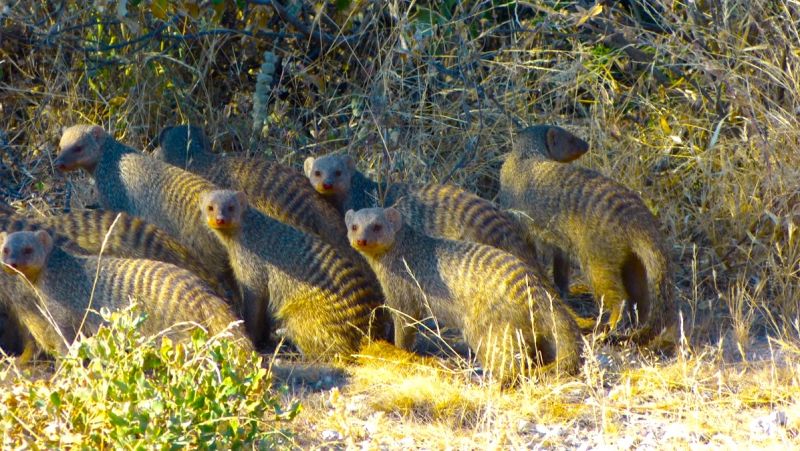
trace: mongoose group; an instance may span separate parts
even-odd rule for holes
[[[100,326],[99,308],[117,309],[136,299],[148,315],[145,334],[180,332],[184,323],[200,324],[212,333],[224,332],[247,349],[267,345],[278,328],[308,358],[350,358],[373,339],[388,339],[400,348],[413,349],[417,323],[426,318],[459,330],[485,372],[502,383],[516,383],[541,370],[572,374],[580,368],[583,348],[580,335],[599,320],[580,317],[561,299],[569,292],[570,259],[577,261],[590,282],[596,302],[609,314],[598,321],[609,338],[646,344],[660,334],[673,333],[677,310],[672,292],[670,257],[656,220],[637,194],[608,178],[570,162],[587,152],[589,144],[563,129],[541,124],[514,133],[512,148],[501,169],[498,204],[451,185],[374,182],[358,171],[355,159],[338,153],[306,159],[302,172],[266,159],[214,154],[211,141],[198,126],[168,126],[161,133],[152,156],[122,144],[99,126],[77,125],[64,129],[54,166],[64,172],[82,169],[94,179],[103,211],[87,211],[41,219],[23,217],[4,206],[0,211],[2,262],[8,274],[0,274],[0,303],[14,321],[6,321],[6,330],[18,323],[21,343],[4,338],[0,345],[29,359],[37,349],[56,354],[63,353],[79,333],[90,334]],[[552,254],[552,277],[548,275],[540,259]]]

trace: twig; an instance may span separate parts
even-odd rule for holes
[[[317,32],[298,18],[289,13],[280,2],[273,0],[246,0],[248,3],[256,5],[264,5],[272,7],[281,19],[287,22],[295,28],[303,35],[308,38],[318,38],[321,42],[327,46],[332,46],[340,42],[337,41],[346,42],[353,41],[359,39],[360,35],[345,36],[337,37],[324,32],[321,27],[317,27]]]

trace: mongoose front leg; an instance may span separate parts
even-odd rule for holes
[[[33,338],[28,335],[23,338],[23,351],[17,359],[18,363],[23,364],[23,365],[31,362],[38,352],[38,348]]]
[[[554,282],[559,291],[559,294],[564,298],[569,292],[570,266],[569,259],[560,248],[553,248],[553,276]]]
[[[271,332],[269,329],[268,312],[268,305],[269,299],[252,287],[242,284],[241,289],[242,301],[241,312],[245,325],[246,330],[248,334],[257,348],[267,343]]]
[[[409,324],[407,320],[408,318],[402,313],[397,312],[393,313],[394,325],[394,345],[405,350],[411,350],[415,341],[417,330],[414,324]]]

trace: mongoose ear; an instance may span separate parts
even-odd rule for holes
[[[562,162],[569,162],[578,158],[588,151],[589,145],[582,139],[563,129],[556,127],[549,127],[546,133],[546,139],[548,154],[549,158],[555,161]]]
[[[384,214],[389,223],[395,231],[399,230],[402,226],[403,221],[401,212],[395,208],[391,207],[384,210]]]
[[[247,195],[242,191],[238,191],[235,193],[235,197],[237,201],[240,205],[242,209],[243,210],[247,208],[248,204]]]
[[[169,126],[162,128],[162,129],[159,134],[158,138],[158,142],[160,147],[163,147],[164,141],[167,133],[168,133],[176,127],[173,126]]]
[[[345,223],[348,227],[350,226],[352,222],[353,216],[356,212],[352,209],[349,209],[345,214]]]
[[[307,177],[310,177],[313,166],[315,159],[314,157],[307,157],[305,161],[304,162],[304,171]]]
[[[44,254],[49,254],[52,249],[53,245],[53,241],[51,235],[47,231],[43,230],[39,230],[34,233],[36,237],[40,242],[44,249]]]
[[[4,244],[8,235],[8,233],[3,231],[0,231],[0,245]]]
[[[343,158],[344,162],[346,166],[351,172],[356,170],[356,163],[354,159],[349,155],[344,155]]]
[[[89,131],[92,136],[98,141],[102,140],[102,139],[106,134],[105,130],[100,126],[96,125],[94,125],[90,127]]]
[[[204,192],[200,193],[199,198],[199,203],[201,207],[201,209],[205,210],[206,205],[207,206],[210,195],[211,196],[212,192]]]

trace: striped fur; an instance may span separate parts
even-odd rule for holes
[[[346,155],[330,155],[308,159],[306,171],[312,186],[319,187],[324,182],[331,188],[325,197],[343,214],[350,209],[357,210],[379,206],[394,207],[400,210],[410,226],[425,234],[443,238],[476,242],[499,248],[515,255],[534,268],[539,270],[535,249],[526,242],[522,231],[513,217],[493,203],[453,185],[432,184],[417,186],[404,183],[394,183],[387,187],[371,180],[355,169],[354,164]],[[317,188],[318,192],[323,193],[323,188]]]
[[[201,212],[196,208],[200,193],[215,188],[212,183],[196,175],[139,153],[115,140],[97,126],[73,126],[65,130],[61,140],[61,152],[55,162],[56,166],[62,170],[86,169],[93,177],[104,209],[125,212],[131,215],[141,217],[159,227],[185,244],[198,261],[210,273],[229,280],[230,269],[227,263],[227,252],[209,230],[203,226]],[[81,152],[76,155],[75,148],[80,148]]]
[[[416,187],[406,184],[393,184],[387,192],[385,204],[400,209],[410,226],[426,234],[437,237],[474,242],[492,246],[515,255],[536,270],[540,271],[535,249],[527,243],[519,225],[510,214],[491,202],[455,186],[432,184]]]
[[[104,307],[113,310],[124,308],[134,299],[148,316],[142,327],[142,332],[147,335],[156,334],[179,323],[196,323],[208,329],[212,335],[223,331],[236,319],[230,312],[224,300],[215,295],[211,288],[189,271],[168,263],[142,259],[99,258],[91,256],[78,256],[43,241],[41,235],[50,236],[45,232],[15,232],[7,236],[4,245],[3,264],[19,264],[26,276],[34,285],[53,321],[48,321],[33,303],[15,303],[15,309],[40,346],[49,352],[62,353],[66,350],[65,346],[75,338],[79,330],[88,335],[94,333],[101,324],[101,318],[96,312]],[[235,339],[248,349],[253,347],[238,327],[232,329]],[[34,249],[34,256],[26,256],[21,252],[26,246]],[[179,337],[184,336],[179,328],[172,331]],[[81,323],[88,308],[89,312],[81,330]]]
[[[37,219],[14,215],[5,215],[0,211],[0,231],[47,230],[54,235],[58,244],[76,253],[99,255],[102,248],[104,256],[151,259],[170,263],[192,271],[213,287],[222,296],[229,287],[224,286],[225,281],[210,272],[205,266],[201,265],[185,246],[157,227],[139,218],[131,216],[123,212],[83,210]],[[103,244],[107,233],[109,237],[103,249]]]
[[[562,250],[578,260],[592,285],[597,302],[602,299],[604,309],[610,312],[609,324],[612,329],[624,318],[635,328],[632,338],[639,342],[647,342],[675,322],[677,314],[673,292],[669,253],[656,220],[637,194],[597,172],[552,160],[559,155],[567,155],[566,160],[585,151],[585,143],[562,129],[550,126],[535,126],[524,130],[516,136],[513,150],[507,158],[501,170],[501,184],[500,203],[505,207],[520,211],[521,222],[532,240],[541,240]],[[568,289],[568,272],[555,273],[560,289]]]
[[[497,378],[509,383],[530,370],[539,361],[566,373],[578,370],[581,351],[577,326],[559,299],[551,297],[536,272],[514,255],[493,247],[476,243],[435,238],[420,233],[404,224],[399,210],[375,208],[346,213],[350,243],[366,256],[382,284],[388,306],[402,313],[395,317],[395,345],[409,349],[413,342],[415,329],[413,323],[429,316],[450,326],[461,329],[469,346],[475,351],[480,361]],[[524,339],[524,346],[517,341],[518,335]],[[527,355],[531,359],[520,359],[519,355]]]
[[[219,156],[212,154],[210,143],[202,129],[192,126],[166,127],[159,135],[160,148],[155,151],[154,156],[168,163],[200,175],[225,188],[244,191],[248,196],[250,204],[262,213],[306,232],[316,234],[330,244],[349,252],[345,240],[346,232],[340,217],[330,205],[318,197],[301,173],[288,166],[256,157],[247,158],[231,155]]]
[[[264,335],[267,326],[264,322],[270,316],[284,323],[290,339],[308,356],[326,356],[337,354],[347,357],[357,351],[364,337],[370,335],[372,311],[382,303],[379,287],[355,264],[317,237],[302,232],[248,207],[243,193],[223,190],[207,193],[196,209],[206,212],[210,227],[228,250],[233,268],[242,290],[245,308],[245,321],[251,336],[258,338]]]

